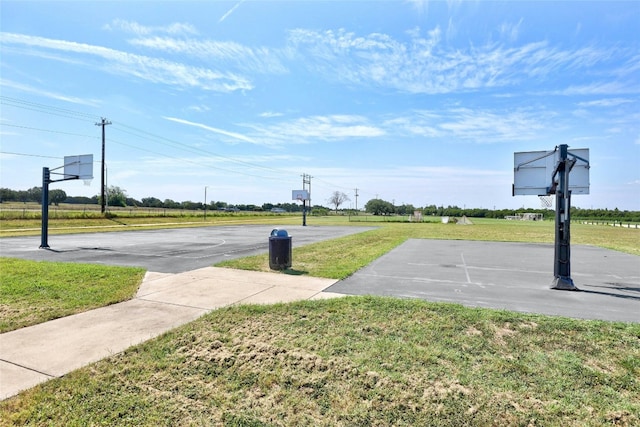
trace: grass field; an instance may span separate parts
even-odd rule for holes
[[[487,426],[567,426],[638,425],[640,410],[640,325],[572,320],[390,298],[352,297],[341,299],[270,306],[240,306],[218,310],[160,337],[58,379],[46,383],[0,403],[0,425],[108,425],[164,426],[191,425],[254,426]]]
[[[391,298],[352,297],[333,300],[264,306],[238,306],[215,311],[200,319],[129,350],[0,402],[0,425],[150,425],[300,426],[533,425],[560,426],[640,425],[640,325],[539,316]],[[553,222],[528,223],[486,220],[467,226],[436,224],[381,224],[377,230],[293,249],[297,268],[301,273],[332,278],[345,277],[409,238],[424,238],[546,242],[553,242]],[[599,226],[572,225],[572,243],[597,245],[640,255],[640,234],[635,230]],[[224,263],[238,268],[265,269],[267,255]],[[343,218],[314,219],[314,224],[347,224]],[[35,275],[46,279],[48,268]],[[44,304],[34,299],[32,306]]]
[[[144,276],[145,269],[137,268],[65,263],[42,262],[5,258],[0,258],[0,334],[8,331],[130,299],[134,296]]]

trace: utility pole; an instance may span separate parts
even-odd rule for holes
[[[204,189],[204,216],[203,220],[206,221],[207,202],[207,190],[208,186],[205,186]]]
[[[102,126],[102,153],[101,176],[101,213],[105,214],[106,208],[106,204],[105,171],[105,125],[111,125],[112,123],[108,121],[104,118],[101,118],[101,122],[95,123],[96,126]]]
[[[302,176],[303,180],[303,190],[307,190],[309,195],[309,207],[311,207],[311,176],[307,174],[303,174]],[[306,226],[306,211],[307,209],[306,204],[306,200],[303,200],[303,226]],[[308,183],[308,191],[306,186]]]
[[[358,211],[358,196],[359,196],[358,192],[358,188],[355,188],[355,208],[356,214]]]
[[[309,207],[311,207],[311,180],[312,176],[307,174],[304,174],[302,175],[303,179],[303,190],[308,190],[309,195]],[[308,184],[308,189],[307,188],[304,184]]]

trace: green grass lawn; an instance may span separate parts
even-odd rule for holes
[[[0,333],[12,330],[95,308],[130,299],[134,296],[146,270],[138,268],[105,266],[82,264],[32,261],[9,258],[0,258]]]
[[[263,306],[239,306],[221,309],[134,348],[0,402],[0,425],[115,425],[158,426],[195,425],[248,426],[487,426],[565,426],[640,425],[640,325],[574,320],[399,299],[375,297],[350,297],[332,300]]]

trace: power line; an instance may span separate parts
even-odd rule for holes
[[[49,156],[33,154],[25,153],[18,153],[14,152],[0,151],[0,154],[4,154],[20,156],[31,157],[47,158],[56,159],[64,159],[63,157]]]
[[[251,168],[288,176],[293,174],[289,171],[257,164],[231,157],[222,155],[200,148],[196,147],[128,125],[117,122],[113,125],[113,129],[139,138],[150,141],[172,148],[197,154],[204,154]],[[95,120],[98,116],[82,112],[23,100],[4,96],[0,96],[0,103],[11,106],[48,114],[56,115],[83,121]],[[110,142],[172,159],[179,162],[184,162],[231,173],[238,174],[272,180],[277,178],[258,174],[254,174],[242,171],[217,167],[143,148],[115,140],[110,138]],[[97,139],[96,136],[20,125],[4,123],[0,123],[0,126],[5,126],[86,138]],[[344,186],[334,184],[324,180],[317,178],[319,182],[327,184],[335,188],[341,188],[347,190],[352,190]],[[103,123],[95,123],[101,125]]]
[[[187,150],[198,154],[202,153],[230,161],[236,163],[256,168],[279,173],[289,174],[289,172],[284,171],[270,167],[264,166],[222,155],[197,147],[192,147],[186,144],[161,136],[156,135],[130,126],[119,123],[113,126],[116,128],[121,127],[130,129],[148,136],[141,136],[134,133],[119,129],[121,131],[145,139],[161,143],[165,145],[171,144],[175,148]],[[160,142],[161,141],[166,141],[166,143]]]
[[[38,128],[34,127],[4,123],[0,123],[0,126],[5,126],[25,129],[38,131],[43,132],[59,134],[66,135],[97,139],[99,138],[95,136],[68,132],[55,130]]]
[[[92,120],[90,121],[96,120],[97,116],[73,110],[27,101],[0,95],[0,103],[4,105],[20,108],[63,117],[86,121]]]
[[[126,143],[110,138],[110,142],[130,148],[160,156],[177,161],[191,164],[206,168],[253,177],[271,180],[277,179],[277,178],[224,168],[200,163],[195,161],[174,156]],[[0,126],[6,126],[31,130],[42,132],[96,139],[101,139],[98,136],[52,130],[27,126],[17,125],[4,123],[0,123]],[[4,152],[4,153],[25,156],[62,159],[62,157],[46,156],[32,155],[28,154]],[[154,139],[144,137],[148,140],[155,141]],[[201,151],[206,153],[205,149]],[[225,156],[217,156],[223,158]]]
[[[114,128],[122,132],[141,138],[195,153],[202,153],[254,168],[283,174],[290,175],[290,172],[241,160],[211,152],[197,147],[191,147],[186,144],[161,136],[121,123],[115,123]],[[97,119],[97,116],[77,111],[18,99],[4,96],[0,96],[0,102],[6,105],[24,109],[76,119],[83,117],[81,120],[91,119],[93,121]],[[7,124],[0,123],[2,125],[46,132],[94,138],[98,137],[44,129],[32,127]],[[248,174],[235,171],[230,171],[235,173]],[[262,178],[273,179],[269,177]]]

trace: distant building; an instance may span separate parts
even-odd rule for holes
[[[541,213],[517,213],[514,215],[510,215],[503,217],[507,220],[518,220],[537,221],[541,221],[544,219],[544,215]]]

